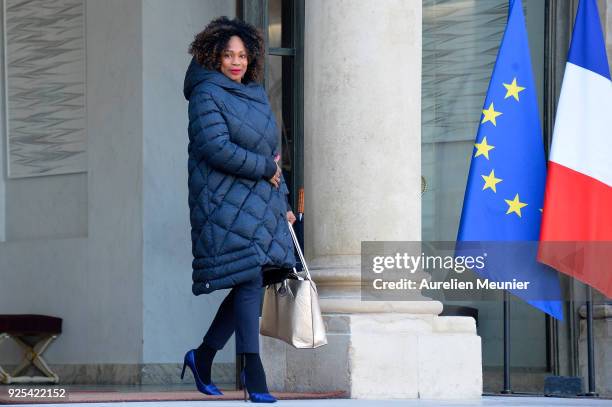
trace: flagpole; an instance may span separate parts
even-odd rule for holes
[[[503,310],[503,323],[504,327],[503,350],[504,353],[503,358],[504,362],[503,371],[503,390],[500,392],[503,394],[512,394],[510,379],[510,300],[509,295],[507,290],[504,291]]]
[[[585,396],[598,397],[596,390],[596,386],[594,358],[594,348],[593,325],[593,320],[592,289],[588,284],[586,290],[586,313],[587,335],[587,347],[588,369],[588,391]]]

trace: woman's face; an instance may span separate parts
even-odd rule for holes
[[[240,83],[247,70],[248,62],[248,58],[247,51],[240,37],[236,36],[232,36],[228,42],[226,49],[222,52],[221,59],[221,72],[226,75],[230,79]]]

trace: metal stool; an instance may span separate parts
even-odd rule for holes
[[[23,350],[24,354],[24,358],[11,374],[7,373],[0,365],[0,381],[5,384],[16,383],[59,383],[59,376],[53,372],[42,357],[43,353],[54,339],[61,333],[62,319],[53,316],[25,314],[26,315],[0,315],[0,343],[7,338],[12,338]],[[33,365],[46,376],[17,376],[23,371],[31,365]],[[26,337],[35,337],[33,341],[26,339]]]

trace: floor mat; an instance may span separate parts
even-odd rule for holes
[[[4,390],[0,396],[0,404],[35,404],[51,403],[55,404],[62,403],[96,403],[105,402],[156,401],[204,401],[209,400],[213,401],[226,400],[243,400],[243,392],[234,390],[225,390],[223,396],[209,396],[194,390],[174,391],[137,392],[105,390],[69,390],[64,397],[10,397]],[[333,392],[309,393],[292,393],[272,392],[271,394],[280,400],[322,399],[339,398],[345,398],[347,394],[343,391],[335,391]]]

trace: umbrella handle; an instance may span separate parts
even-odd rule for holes
[[[297,211],[299,214],[303,214],[304,212],[304,189],[302,186],[298,191],[298,196]]]

